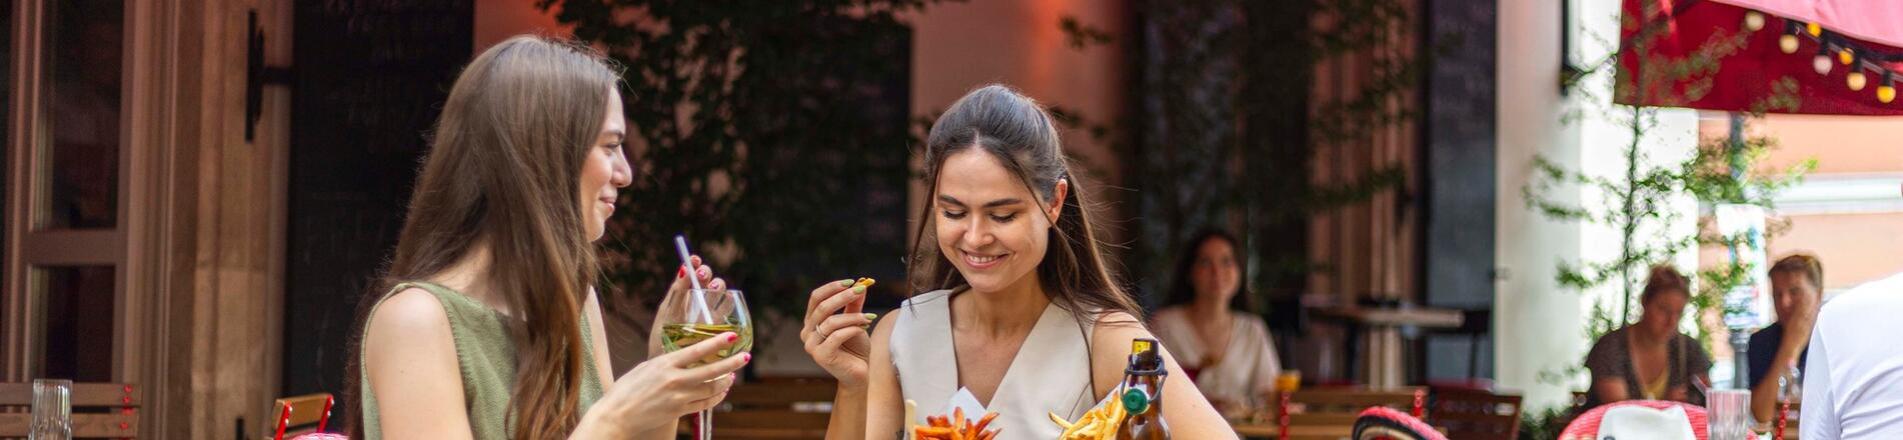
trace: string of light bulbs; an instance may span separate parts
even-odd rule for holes
[[[1903,60],[1903,56],[1879,53],[1865,47],[1861,44],[1824,29],[1817,23],[1800,21],[1784,18],[1785,29],[1779,39],[1779,49],[1786,54],[1795,54],[1800,47],[1799,35],[1817,42],[1819,50],[1813,60],[1813,68],[1819,75],[1828,75],[1836,63],[1850,66],[1850,71],[1846,75],[1846,86],[1853,91],[1862,91],[1869,83],[1865,71],[1875,71],[1880,77],[1879,84],[1875,92],[1877,99],[1884,104],[1892,103],[1896,97],[1895,83],[1898,74],[1878,62],[1892,62]],[[1767,19],[1762,12],[1751,10],[1745,13],[1744,26],[1751,31],[1760,31],[1766,26]]]

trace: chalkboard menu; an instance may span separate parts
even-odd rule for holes
[[[1436,1],[1426,7],[1428,47],[1450,46],[1430,67],[1426,77],[1423,136],[1425,232],[1422,236],[1424,255],[1421,259],[1425,302],[1431,306],[1482,312],[1492,309],[1494,301],[1496,174],[1496,83],[1497,5],[1493,2],[1456,2]],[[1425,344],[1425,379],[1492,378],[1491,331],[1482,321],[1476,321],[1452,334],[1429,334]],[[1470,318],[1489,315],[1469,313]]]
[[[288,193],[285,323],[282,395],[343,391],[356,308],[392,251],[421,156],[426,150],[427,136],[459,68],[472,56],[473,0],[294,1],[292,112]]]

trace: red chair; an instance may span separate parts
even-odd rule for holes
[[[273,403],[272,425],[267,431],[270,440],[298,439],[311,440],[338,438],[343,436],[325,437],[325,430],[335,403],[334,397],[326,392],[276,399]]]
[[[1797,417],[1801,409],[1801,404],[1797,402],[1780,403],[1775,419],[1773,440],[1795,440],[1799,438],[1799,427],[1797,423],[1801,420]]]
[[[1625,406],[1639,406],[1656,409],[1664,409],[1676,406],[1684,409],[1696,440],[1708,440],[1708,415],[1704,407],[1673,401],[1641,400],[1631,400],[1601,405],[1582,414],[1569,423],[1558,439],[1563,440],[1593,440],[1598,433],[1604,413],[1611,408]]]

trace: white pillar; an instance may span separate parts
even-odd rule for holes
[[[1521,191],[1534,176],[1533,159],[1540,155],[1564,168],[1605,176],[1624,176],[1625,162],[1622,153],[1631,136],[1621,120],[1630,116],[1610,105],[1612,79],[1608,72],[1586,78],[1569,95],[1560,94],[1561,2],[1498,1],[1498,116],[1497,257],[1498,265],[1495,324],[1497,382],[1501,387],[1521,391],[1530,410],[1569,403],[1571,391],[1585,391],[1584,377],[1574,376],[1557,381],[1541,378],[1580,365],[1589,346],[1584,330],[1593,300],[1604,297],[1617,307],[1620,289],[1614,284],[1583,294],[1560,287],[1555,281],[1558,263],[1609,259],[1619,253],[1619,232],[1606,226],[1552,220],[1527,207]],[[1612,50],[1618,36],[1619,2],[1572,2],[1572,54],[1578,64],[1597,59]],[[1686,110],[1661,111],[1658,125],[1647,133],[1648,162],[1659,164],[1682,160],[1696,143],[1696,113]],[[1571,204],[1595,204],[1603,195],[1585,188],[1567,187],[1543,194],[1550,199]],[[1687,198],[1673,201],[1670,208],[1681,213],[1682,220],[1665,228],[1674,233],[1685,233],[1695,224],[1697,205]],[[1688,272],[1696,262],[1695,251],[1675,260]],[[1568,106],[1578,106],[1577,118],[1567,118]]]

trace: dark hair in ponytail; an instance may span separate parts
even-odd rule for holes
[[[1141,309],[1108,268],[1086,201],[1086,192],[1072,175],[1051,117],[1037,102],[1006,86],[994,84],[975,89],[958,100],[932,124],[925,146],[925,176],[930,185],[927,195],[936,194],[940,169],[949,156],[972,149],[991,155],[1039,197],[1042,207],[1054,198],[1058,181],[1069,180],[1069,189],[1051,233],[1051,249],[1037,267],[1036,275],[1051,301],[1086,322],[1095,322],[1097,312],[1124,312],[1141,319]],[[934,244],[930,203],[921,212],[917,235],[908,264],[908,280],[916,292],[967,287],[967,283]]]

